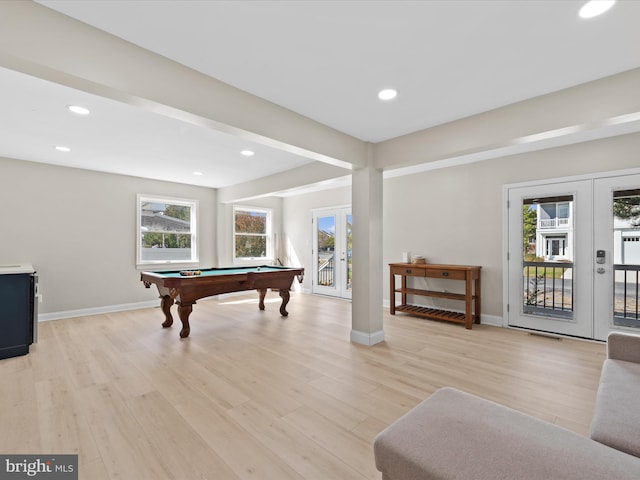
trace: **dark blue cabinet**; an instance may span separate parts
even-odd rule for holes
[[[34,300],[35,278],[33,274],[20,273],[16,274],[0,274],[0,359],[27,354],[33,338]]]

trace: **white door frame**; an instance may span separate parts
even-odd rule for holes
[[[610,199],[602,199],[603,185],[610,185],[609,195],[614,190],[639,187],[640,182],[631,176],[640,175],[640,167],[626,170],[605,172],[505,185],[503,187],[503,326],[509,327],[509,308],[520,308],[520,305],[509,307],[509,300],[514,288],[519,288],[518,285],[510,285],[509,267],[513,268],[509,258],[509,244],[510,240],[509,229],[509,213],[508,203],[510,191],[514,189],[583,181],[588,180],[592,182],[592,222],[599,221],[598,226],[590,231],[591,250],[588,254],[589,260],[584,259],[582,275],[587,275],[592,286],[590,303],[592,331],[590,338],[601,340],[605,340],[608,333],[613,330],[628,330],[629,328],[614,326],[611,320],[612,316],[613,252],[613,243],[611,226],[612,216],[609,212],[605,216],[604,209],[610,209]],[[595,261],[595,249],[605,250],[607,254],[604,274],[597,274],[597,268],[603,266]],[[518,261],[519,252],[514,252],[510,258]],[[554,332],[563,335],[573,335],[572,333]],[[576,302],[588,300],[575,298]],[[604,218],[608,218],[604,223],[600,220]],[[592,292],[604,292],[596,295]]]
[[[591,253],[593,249],[592,236],[589,232],[592,217],[592,180],[587,179],[567,182],[557,182],[518,187],[510,187],[507,192],[509,202],[507,242],[509,258],[506,262],[507,292],[505,299],[508,308],[505,320],[509,326],[586,338],[591,338],[593,333],[593,320],[591,299],[592,285]],[[556,285],[561,284],[557,291],[572,292],[571,311],[567,311],[537,308],[533,306],[529,312],[525,312],[523,301],[525,290],[522,260],[522,208],[524,199],[531,200],[537,198],[567,196],[573,196],[573,205],[572,228],[575,245],[573,249],[573,267],[566,271],[564,278],[550,279]],[[534,290],[537,296],[538,283],[534,277]],[[548,311],[553,311],[553,315],[544,315]],[[570,288],[565,288],[566,282],[570,283]],[[543,282],[548,289],[547,278]],[[564,264],[558,263],[559,268]]]
[[[352,291],[351,287],[347,282],[348,256],[352,253],[348,250],[347,241],[347,233],[346,229],[347,217],[352,215],[351,206],[339,206],[336,207],[316,209],[312,210],[312,236],[313,240],[312,247],[312,293],[333,296],[347,299],[351,299],[352,295]],[[317,224],[318,218],[333,216],[335,219],[335,230],[334,237],[335,241],[333,263],[333,285],[320,285],[318,282],[319,264],[317,255],[319,250],[318,245]]]

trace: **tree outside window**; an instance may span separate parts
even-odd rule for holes
[[[239,260],[260,259],[272,258],[271,249],[271,210],[246,207],[234,207],[234,258]]]

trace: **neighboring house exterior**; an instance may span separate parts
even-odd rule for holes
[[[566,260],[573,261],[573,246],[574,242],[573,219],[573,201],[559,201],[537,204],[536,256],[541,257],[548,261]],[[640,265],[640,226],[635,226],[632,221],[615,217],[613,228],[613,251],[615,264]]]
[[[141,228],[143,232],[179,233],[183,232],[187,233],[191,231],[191,222],[166,215],[161,212],[152,212],[143,210],[141,213]]]
[[[140,217],[141,244],[139,261],[151,262],[182,261],[188,261],[192,260],[191,235],[191,222],[165,214],[167,205],[146,202],[141,206]]]
[[[573,224],[573,201],[564,200],[562,201],[542,203],[537,205],[536,251],[536,256],[544,258],[545,261],[564,260],[573,261],[573,237],[574,233]]]
[[[634,226],[629,219],[621,219],[614,217],[614,245],[613,249],[614,253],[614,264],[636,265],[640,264],[640,226]]]

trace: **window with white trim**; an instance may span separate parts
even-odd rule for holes
[[[137,233],[137,265],[148,265],[172,263],[194,263],[198,261],[197,248],[197,212],[198,204],[197,200],[180,199],[142,195],[138,195],[137,200]]]
[[[244,261],[269,260],[273,259],[272,242],[272,210],[261,208],[234,206],[234,262],[240,263]]]

